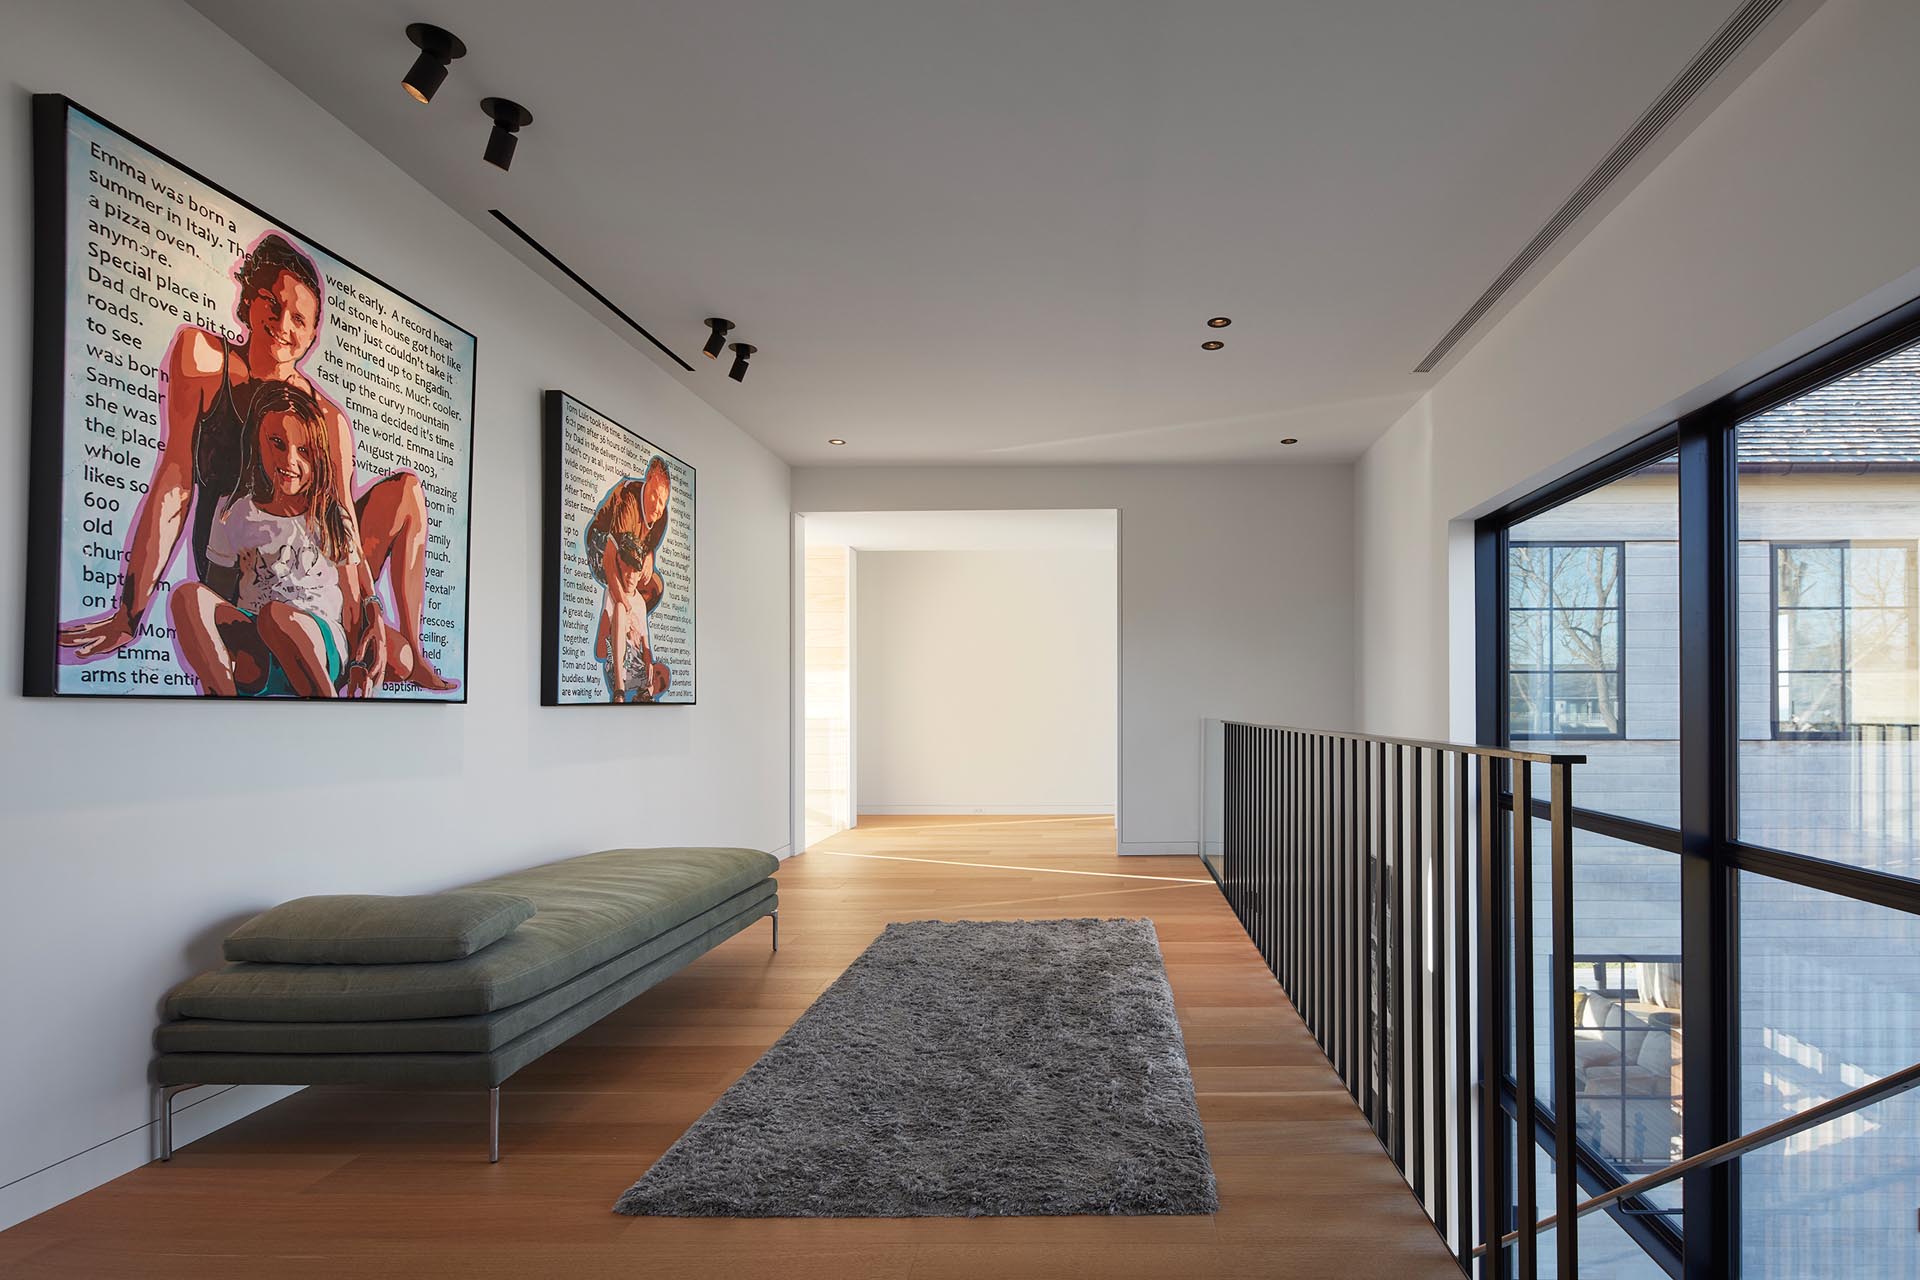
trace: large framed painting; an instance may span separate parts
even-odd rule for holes
[[[696,469],[565,392],[549,390],[544,403],[544,482],[543,703],[547,705],[693,704],[696,699]]]
[[[35,230],[34,373],[25,691],[31,696],[357,698],[461,703],[466,696],[475,337],[244,200],[62,96],[34,97]]]

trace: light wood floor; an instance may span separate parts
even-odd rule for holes
[[[484,1095],[311,1089],[184,1148],[170,1166],[151,1165],[0,1235],[0,1276],[780,1277],[1218,1277],[1458,1278],[1458,1271],[1196,859],[1116,857],[1109,819],[880,817],[783,864],[780,874],[782,951],[770,956],[766,925],[749,930],[514,1077],[503,1090],[503,1162],[484,1161]],[[1144,915],[1155,920],[1177,1000],[1223,1205],[1215,1217],[1013,1218],[888,1220],[679,1220],[614,1216],[609,1206],[892,920]]]

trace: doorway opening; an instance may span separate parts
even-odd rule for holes
[[[872,816],[1102,816],[1111,824],[1119,808],[1119,628],[1117,511],[1096,509],[802,513],[799,520],[796,648],[801,690],[800,740],[796,744],[796,849],[806,849]]]

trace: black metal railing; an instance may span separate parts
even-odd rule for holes
[[[1543,1126],[1557,1152],[1577,1151],[1573,1036],[1572,771],[1585,757],[1231,722],[1221,724],[1216,749],[1220,857],[1211,864],[1237,916],[1464,1270],[1490,1280],[1539,1275],[1539,1231],[1518,1229],[1540,1219],[1532,1136]],[[1550,1106],[1536,1102],[1533,768],[1543,765],[1547,779],[1548,982],[1551,1031]],[[1579,1160],[1555,1161],[1554,1217],[1571,1222],[1580,1207]],[[1553,1233],[1558,1276],[1578,1276],[1577,1232]]]

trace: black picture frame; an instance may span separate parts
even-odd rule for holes
[[[541,701],[543,706],[690,707],[698,704],[698,515],[697,468],[578,397],[559,389],[547,389],[542,395],[542,480]],[[571,553],[585,554],[567,535],[565,484],[568,472],[564,435],[565,405],[569,400],[654,453],[685,469],[688,494],[685,521],[688,543],[689,679],[692,691],[686,699],[616,703],[609,698],[595,701],[563,698],[560,680],[565,653],[561,625],[564,562]]]
[[[64,478],[67,464],[66,379],[68,304],[67,147],[70,116],[76,113],[305,245],[312,247],[361,277],[469,340],[474,368],[466,404],[467,452],[464,482],[468,507],[465,543],[460,561],[463,589],[459,636],[461,681],[450,696],[379,698],[387,704],[465,705],[471,689],[472,537],[477,395],[478,336],[158,147],[60,93],[35,93],[31,101],[33,208],[32,326],[29,481],[23,688],[24,696],[77,699],[192,701],[184,695],[127,691],[81,693],[59,689],[59,630]],[[260,701],[285,702],[366,701],[362,699],[277,696]],[[177,545],[168,565],[182,553]]]

